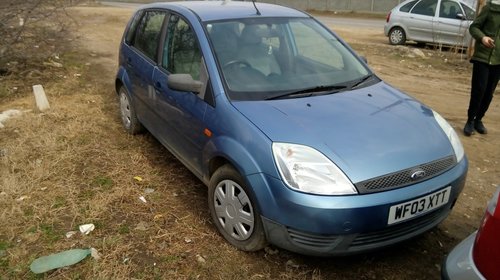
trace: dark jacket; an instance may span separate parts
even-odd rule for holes
[[[489,2],[488,3],[469,27],[469,31],[473,38],[476,40],[474,53],[471,59],[473,61],[478,61],[486,63],[490,65],[500,65],[500,5],[493,4]],[[487,48],[481,43],[481,39],[485,36],[490,36],[495,42],[495,48]]]

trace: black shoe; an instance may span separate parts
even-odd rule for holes
[[[471,136],[474,132],[474,121],[467,121],[467,123],[465,125],[464,130],[463,128],[464,135],[469,136]]]
[[[474,123],[474,127],[477,132],[481,134],[487,134],[487,130],[486,128],[483,124],[481,120],[476,120]]]

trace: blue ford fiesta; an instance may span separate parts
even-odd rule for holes
[[[152,3],[141,7],[132,17],[125,31],[121,44],[116,84],[123,124],[127,132],[135,135],[145,128],[201,180],[208,186],[208,204],[212,218],[219,232],[227,241],[241,250],[252,251],[261,249],[268,243],[302,254],[327,256],[353,254],[391,245],[423,233],[440,223],[450,212],[464,186],[468,165],[462,145],[454,130],[438,113],[380,80],[343,40],[309,15],[295,9],[261,3],[220,1]]]

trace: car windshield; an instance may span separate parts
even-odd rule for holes
[[[206,26],[230,99],[239,100],[259,100],[279,98],[284,97],[288,98],[301,97],[305,94],[326,94],[350,88],[354,86],[358,87],[372,76],[368,68],[345,46],[331,33],[311,18],[253,18],[224,21],[208,22]]]

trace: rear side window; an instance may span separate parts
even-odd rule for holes
[[[409,12],[411,9],[415,4],[418,0],[413,0],[415,1],[410,1],[410,2],[402,6],[399,10],[401,12]]]
[[[414,8],[412,9],[411,13],[429,16],[434,16],[435,14],[436,9],[437,5],[437,0],[421,0],[420,2],[416,4]]]
[[[146,11],[141,19],[138,24],[134,39],[132,45],[151,59],[156,61],[158,46],[159,39],[165,16],[165,13],[160,11]]]

